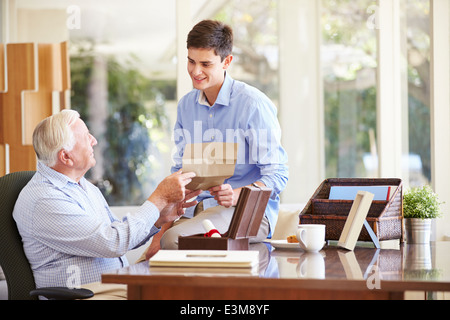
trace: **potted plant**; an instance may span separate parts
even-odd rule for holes
[[[432,188],[426,184],[426,186],[413,188],[406,192],[403,198],[403,215],[405,224],[407,243],[429,243],[431,234],[431,223],[432,219],[440,217],[441,215],[440,205],[442,204],[439,200],[437,194],[433,192]]]

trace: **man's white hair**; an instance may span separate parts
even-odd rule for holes
[[[78,112],[73,110],[66,109],[41,121],[36,127],[33,133],[33,146],[39,161],[48,166],[52,167],[56,164],[59,151],[63,149],[67,151],[71,151],[76,143],[71,127],[81,115]]]

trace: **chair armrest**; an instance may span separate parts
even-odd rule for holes
[[[53,300],[68,300],[85,299],[90,298],[95,295],[91,290],[85,289],[71,289],[64,287],[45,287],[43,288],[35,289],[30,292],[30,296],[42,296],[48,299]]]

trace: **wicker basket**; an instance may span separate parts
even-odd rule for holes
[[[403,195],[401,179],[386,179],[382,178],[378,179],[354,178],[337,178],[333,179],[327,179],[322,182],[300,214],[300,224],[326,224],[326,240],[339,240],[340,236],[353,203],[353,200],[328,200],[331,186],[395,186],[396,188],[392,196],[389,201],[373,201],[366,219],[380,241],[384,240],[403,239],[402,208]],[[371,241],[370,236],[364,226],[358,239],[360,241]]]

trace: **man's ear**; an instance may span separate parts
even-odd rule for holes
[[[63,164],[67,166],[69,166],[73,165],[73,162],[70,155],[66,150],[63,149],[58,152],[58,160]]]
[[[228,55],[224,60],[224,65],[223,69],[226,70],[229,68],[233,59],[233,56],[232,55]]]

